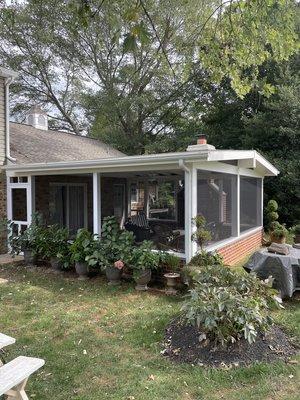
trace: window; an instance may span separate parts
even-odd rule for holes
[[[231,237],[236,235],[236,202],[237,179],[235,175],[216,173],[208,171],[198,171],[197,188],[197,213],[202,215],[206,218],[207,228],[211,233],[212,238],[208,245]]]
[[[76,233],[78,229],[87,227],[87,191],[86,184],[55,184],[50,184],[50,197],[49,204],[50,222],[53,224],[57,224],[61,226],[67,227],[72,235]]]
[[[27,221],[27,198],[26,189],[22,188],[13,188],[11,189],[12,201],[12,219],[15,221],[23,221],[23,222]]]
[[[262,178],[257,178],[247,177],[241,176],[240,179],[240,231],[242,232],[255,227],[262,225]]]

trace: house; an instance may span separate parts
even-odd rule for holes
[[[193,229],[192,218],[199,213],[204,215],[212,237],[206,249],[217,251],[224,256],[226,262],[230,264],[238,261],[261,244],[263,219],[263,180],[265,176],[275,176],[279,173],[276,168],[255,150],[218,150],[203,138],[183,152],[128,156],[97,140],[48,129],[47,116],[39,107],[34,107],[29,111],[24,124],[9,122],[9,85],[16,76],[14,72],[1,68],[0,73],[0,218],[7,218],[13,221],[16,231],[24,230],[30,224],[35,211],[42,213],[47,222],[69,227],[70,234],[74,234],[78,228],[85,227],[97,234],[101,232],[101,224],[105,216],[115,215],[123,227],[126,219],[139,216],[142,212],[151,228],[158,245],[163,241],[164,246],[188,261],[197,251],[197,246],[191,239]],[[1,238],[1,250],[5,251],[5,238]]]

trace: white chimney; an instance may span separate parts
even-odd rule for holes
[[[197,141],[197,144],[195,145],[189,145],[187,149],[187,151],[201,151],[205,152],[213,150],[216,150],[216,148],[212,145],[207,144],[207,139],[206,135],[200,135]]]
[[[25,120],[26,124],[30,125],[38,129],[44,130],[48,130],[48,118],[47,114],[40,106],[36,105],[37,106],[34,106],[27,112]]]

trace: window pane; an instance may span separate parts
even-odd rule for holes
[[[84,214],[85,210],[84,207],[84,187],[80,186],[70,186],[69,189],[69,228],[70,234],[76,234],[77,230],[84,227]]]
[[[50,218],[50,223],[53,224],[57,224],[61,226],[66,226],[67,222],[66,217],[66,201],[67,191],[66,193],[67,188],[64,186],[58,186],[54,185],[56,186],[50,186],[49,210]]]
[[[236,235],[236,207],[235,203],[236,195],[236,176],[227,174],[223,174],[206,171],[198,171],[197,200],[197,213],[202,215],[206,218],[207,228],[211,233],[212,238],[208,245]]]
[[[251,228],[262,225],[261,205],[262,187],[262,179],[258,178],[246,177],[240,177],[240,231],[242,232]]]
[[[26,189],[17,188],[13,188],[12,191],[12,219],[16,221],[27,221],[27,202]]]
[[[153,219],[168,220],[175,220],[176,216],[175,209],[175,181],[168,181],[170,182],[165,182],[149,183],[149,217]]]

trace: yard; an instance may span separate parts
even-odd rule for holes
[[[299,369],[297,364],[287,364],[280,362],[273,364],[258,364],[248,368],[240,368],[228,370],[214,370],[196,366],[172,364],[160,355],[164,329],[170,319],[174,317],[180,306],[180,300],[149,293],[137,293],[131,284],[123,284],[120,288],[109,287],[105,279],[100,277],[83,282],[77,281],[73,276],[55,275],[36,268],[29,270],[22,267],[11,266],[0,268],[0,278],[8,279],[8,283],[0,283],[0,331],[17,338],[16,344],[8,347],[7,359],[11,359],[19,355],[27,355],[40,357],[46,360],[46,366],[29,380],[28,393],[30,398],[43,399],[132,399],[226,399],[297,399],[300,391]],[[300,337],[300,296],[285,304],[286,308],[275,315],[276,320],[285,327],[299,343]]]

